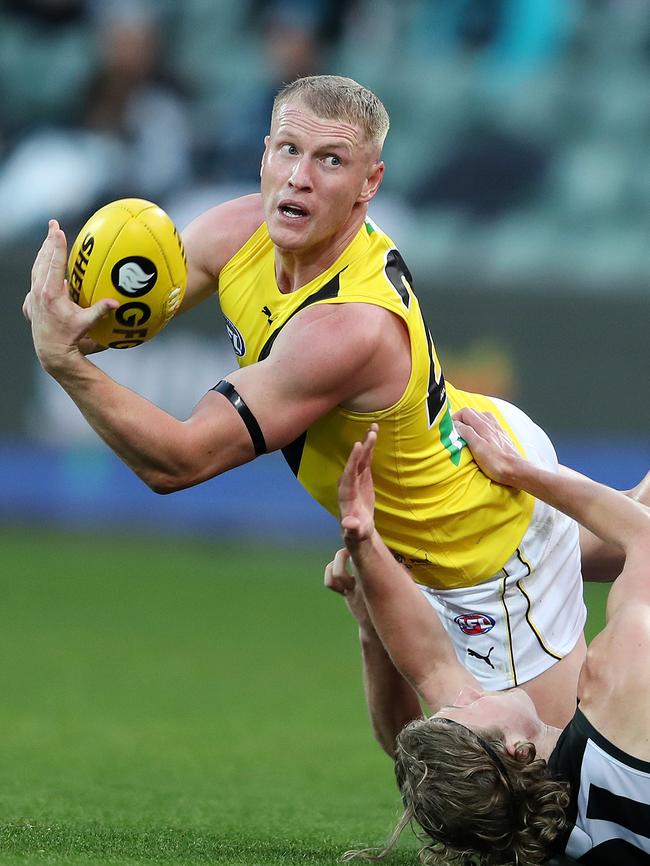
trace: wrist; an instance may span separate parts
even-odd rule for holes
[[[84,357],[76,347],[67,347],[61,350],[51,349],[42,351],[38,353],[39,361],[44,371],[58,381],[62,382],[69,376],[82,368],[86,362]]]

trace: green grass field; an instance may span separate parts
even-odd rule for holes
[[[382,843],[400,809],[390,763],[372,740],[362,696],[356,630],[341,600],[321,588],[322,567],[329,550],[290,552],[245,544],[229,546],[153,539],[105,538],[5,531],[1,533],[0,724],[0,863],[78,866],[229,864],[334,864],[346,848]],[[415,862],[416,841],[409,835],[391,861],[398,866]]]

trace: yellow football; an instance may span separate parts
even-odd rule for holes
[[[187,278],[187,264],[181,239],[170,217],[156,204],[142,199],[123,199],[109,203],[94,213],[80,231],[71,249],[68,262],[68,289],[70,297],[83,308],[105,298],[112,298],[120,302],[120,306],[103,319],[91,330],[90,335],[100,346],[121,349],[134,347],[150,339],[162,330],[175,314],[184,296]]]

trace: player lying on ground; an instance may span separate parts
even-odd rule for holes
[[[453,425],[452,412],[462,406],[491,410],[499,417],[523,452],[551,468],[557,463],[548,437],[522,413],[503,402],[459,391],[447,383],[411,283],[411,274],[395,245],[368,217],[368,206],[379,188],[385,170],[380,153],[390,121],[377,95],[351,80],[331,75],[300,79],[283,89],[275,101],[261,166],[261,192],[217,206],[196,219],[183,234],[188,261],[187,309],[217,292],[240,367],[201,399],[189,419],[181,422],[109,377],[82,354],[88,330],[115,302],[105,301],[83,310],[70,300],[65,289],[66,239],[55,220],[34,265],[24,312],[31,320],[35,349],[42,366],[66,390],[95,430],[137,475],[158,492],[167,493],[210,479],[267,451],[281,448],[298,479],[321,504],[337,515],[337,483],[354,440],[361,438],[371,421],[381,421],[383,434],[375,455],[378,529],[391,550],[407,564],[415,580],[430,588],[429,601],[444,619],[469,669],[490,689],[524,684],[546,718],[562,723],[570,718],[578,673],[585,653],[579,552],[576,525],[523,492],[491,484],[479,470]],[[468,631],[490,625],[490,659],[466,652]],[[475,610],[485,617],[481,625],[466,618]]]
[[[526,491],[570,515],[598,537],[624,550],[625,566],[608,594],[606,627],[591,643],[577,689],[579,708],[563,731],[543,722],[523,689],[487,694],[456,657],[452,644],[430,606],[384,545],[373,523],[374,493],[370,465],[377,436],[376,426],[353,448],[339,487],[342,533],[358,574],[358,583],[344,572],[342,555],[325,577],[332,588],[345,592],[368,644],[372,632],[377,641],[366,675],[370,687],[397,695],[394,683],[401,682],[406,709],[391,716],[415,718],[398,736],[394,756],[405,812],[386,849],[386,854],[410,819],[415,819],[426,834],[425,862],[466,862],[471,855],[481,864],[539,864],[560,851],[591,864],[645,863],[650,855],[650,623],[650,509],[621,494],[568,470],[558,474],[533,465],[518,453],[493,417],[464,409],[456,417],[457,426],[483,470],[493,481]],[[433,715],[418,719],[417,694],[426,702]]]

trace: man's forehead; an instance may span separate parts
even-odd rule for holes
[[[318,116],[302,104],[294,102],[289,102],[278,109],[273,121],[272,132],[277,133],[286,130],[293,130],[304,131],[312,135],[328,136],[333,139],[338,139],[351,145],[359,145],[365,143],[365,136],[363,130],[357,125],[344,120],[325,118]]]

